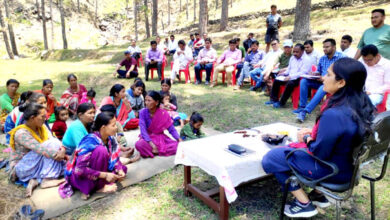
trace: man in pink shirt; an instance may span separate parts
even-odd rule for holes
[[[378,48],[374,45],[370,44],[363,47],[361,51],[362,59],[361,61],[366,68],[367,72],[367,77],[365,85],[366,92],[374,106],[378,105],[378,104],[382,103],[383,97],[386,90],[390,89],[390,60],[383,57],[379,54]]]
[[[218,73],[225,71],[226,73],[226,81],[228,86],[232,85],[231,79],[232,75],[232,73],[234,70],[234,65],[242,61],[241,60],[242,55],[240,50],[236,48],[236,41],[237,40],[233,39],[229,41],[229,49],[224,52],[218,59],[216,63],[215,73],[214,73],[213,77],[213,81],[210,86],[210,87],[214,87],[217,83]]]
[[[201,49],[199,53],[197,59],[197,65],[195,65],[194,70],[195,70],[196,80],[195,84],[201,84],[201,70],[206,70],[206,80],[205,85],[208,85],[210,81],[210,77],[213,65],[213,62],[217,60],[217,55],[216,50],[212,48],[212,41],[210,38],[206,38],[205,41],[205,48]]]

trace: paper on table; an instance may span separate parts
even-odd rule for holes
[[[286,81],[286,77],[288,76],[278,76],[277,75],[276,80],[282,81]]]

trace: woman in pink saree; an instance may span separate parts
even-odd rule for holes
[[[153,158],[155,155],[164,156],[168,156],[175,155],[177,150],[178,142],[182,141],[174,126],[171,118],[166,110],[159,108],[161,100],[161,97],[159,93],[155,91],[149,91],[145,99],[146,108],[142,109],[139,113],[139,124],[141,133],[140,138],[135,144],[136,148],[140,153],[142,157],[149,157]],[[172,140],[171,138],[164,134],[164,130],[167,129],[175,140]]]
[[[73,74],[69,74],[67,78],[67,80],[70,86],[67,90],[65,90],[60,99],[60,104],[68,109],[70,114],[73,116],[77,116],[76,111],[77,113],[77,108],[79,104],[82,97],[82,94],[87,91],[86,87],[84,85],[80,84],[77,83],[77,77]]]
[[[111,105],[115,106],[116,110],[116,119],[122,126],[124,130],[129,130],[138,128],[139,120],[140,119],[136,118],[135,113],[132,109],[129,100],[127,100],[126,95],[125,87],[123,85],[119,84],[115,84],[110,90],[110,95],[104,98],[103,99],[99,108],[99,112],[102,106],[107,105]]]

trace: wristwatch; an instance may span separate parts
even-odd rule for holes
[[[303,142],[306,144],[308,144],[307,141],[308,138],[312,136],[309,134],[305,135],[303,138]]]

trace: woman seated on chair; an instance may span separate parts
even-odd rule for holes
[[[173,122],[170,116],[167,111],[159,107],[161,103],[161,97],[159,93],[155,91],[149,91],[145,99],[146,108],[142,109],[139,114],[140,124],[140,132],[141,130],[140,139],[135,143],[136,148],[140,153],[142,157],[150,157],[152,158],[156,155],[162,156],[166,156],[175,155],[176,153],[178,143],[181,139],[173,124]],[[175,140],[173,140],[163,133],[167,129]]]
[[[337,174],[325,180],[328,182],[341,184],[351,181],[353,168],[352,159],[353,150],[361,144],[365,136],[369,134],[370,130],[370,126],[373,116],[374,108],[364,90],[364,86],[367,75],[366,68],[359,62],[350,58],[342,58],[330,66],[327,74],[323,77],[324,89],[331,96],[321,108],[321,112],[313,129],[303,129],[298,132],[298,141],[301,143],[293,143],[286,147],[275,148],[269,151],[264,157],[262,161],[262,166],[266,172],[274,174],[283,189],[291,192],[295,198],[293,202],[285,206],[283,213],[289,217],[312,217],[318,213],[313,203],[323,208],[330,205],[326,197],[314,189],[308,196],[299,185],[289,184],[288,189],[284,189],[285,181],[291,176],[291,170],[289,165],[302,175],[312,179],[318,179],[324,177],[332,172],[331,168],[316,161],[309,154],[311,154],[319,158],[324,161],[335,164],[339,170]],[[296,148],[306,148],[308,153],[297,151],[287,160],[285,159],[287,154]]]
[[[10,157],[10,179],[13,181],[19,181],[23,183],[28,183],[27,189],[26,189],[28,197],[32,195],[33,189],[40,183],[42,188],[59,185],[64,180],[56,180],[63,174],[64,164],[65,166],[64,159],[66,159],[65,148],[61,146],[61,142],[53,137],[49,129],[44,124],[46,120],[46,107],[35,103],[30,103],[24,111],[23,116],[26,123],[18,126],[9,132],[11,136],[10,143],[12,150]]]
[[[80,190],[82,193],[82,199],[88,199],[91,193],[96,192],[111,193],[117,191],[117,186],[114,182],[123,180],[127,172],[127,167],[122,164],[119,159],[120,148],[114,136],[117,130],[115,115],[109,112],[103,112],[98,114],[92,128],[93,133],[89,134],[83,138],[77,147],[73,157],[73,160],[68,162],[65,172],[66,182],[60,186],[59,191],[62,198],[70,197],[73,193],[73,188]]]
[[[110,90],[110,94],[102,100],[99,110],[102,106],[107,105],[114,105],[116,109],[116,120],[122,125],[124,130],[129,130],[138,128],[139,120],[136,116],[134,111],[132,110],[130,102],[127,98],[126,95],[126,91],[124,86],[120,84],[115,84]]]

